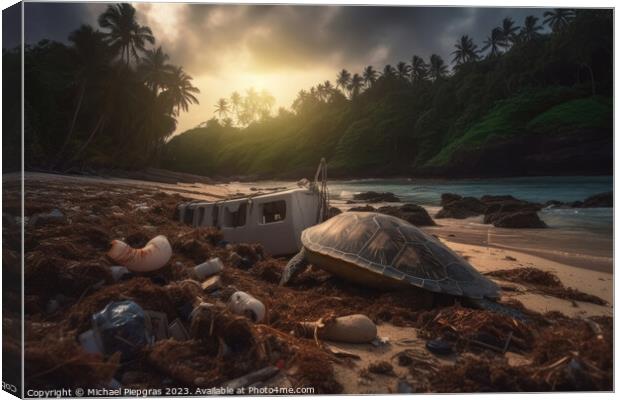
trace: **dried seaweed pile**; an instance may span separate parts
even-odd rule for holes
[[[530,324],[518,320],[509,316],[484,310],[478,310],[456,306],[429,312],[420,315],[418,324],[421,336],[431,339],[440,337],[446,340],[454,341],[458,348],[474,347],[497,349],[503,352],[508,350],[522,352],[531,350],[533,341],[533,332]]]
[[[518,366],[511,366],[506,359],[495,357],[488,353],[477,356],[471,355],[462,358],[453,366],[442,367],[433,376],[426,390],[436,392],[453,392],[512,391],[608,391],[613,389],[613,372],[612,320],[606,316],[583,321],[561,318],[556,320],[537,334],[530,364]]]
[[[576,289],[564,286],[557,276],[550,272],[529,267],[504,270],[500,270],[488,272],[487,275],[496,277],[514,282],[525,284],[531,287],[535,290],[541,293],[564,299],[587,302],[600,305],[607,305],[606,301],[594,295],[582,292]]]

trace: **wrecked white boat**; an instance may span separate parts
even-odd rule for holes
[[[218,227],[222,232],[225,241],[236,243],[260,243],[269,254],[276,255],[294,254],[301,249],[301,231],[327,219],[328,206],[325,165],[323,160],[313,183],[306,181],[297,188],[274,192],[212,202],[206,201],[196,201],[180,204],[178,208],[180,221],[196,227]]]

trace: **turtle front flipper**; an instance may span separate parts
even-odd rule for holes
[[[307,268],[308,262],[306,258],[305,248],[302,247],[301,251],[292,258],[288,263],[283,271],[279,285],[282,286],[284,285],[295,276]]]

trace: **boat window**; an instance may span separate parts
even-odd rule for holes
[[[286,204],[285,200],[280,200],[276,201],[264,203],[260,205],[260,223],[265,224],[277,222],[284,220],[286,217]]]
[[[243,203],[238,206],[237,211],[231,211],[227,206],[223,206],[222,221],[222,227],[237,227],[246,225],[247,204]]]

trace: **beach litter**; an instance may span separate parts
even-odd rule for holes
[[[105,354],[110,355],[117,352],[121,353],[123,359],[129,359],[133,356],[143,347],[149,343],[145,312],[139,305],[132,301],[110,302],[104,309],[93,315],[92,320],[94,338],[97,342]]]
[[[266,313],[264,304],[260,301],[249,294],[238,290],[237,292],[233,293],[229,301],[228,306],[229,310],[238,315],[242,315],[247,317],[251,320],[256,323],[262,322]]]
[[[426,342],[426,348],[431,352],[435,354],[442,355],[447,355],[452,354],[453,351],[452,346],[449,342],[439,339],[431,340]]]
[[[193,268],[195,276],[198,280],[203,280],[211,276],[219,273],[223,270],[224,266],[222,262],[218,257],[214,257],[198,265]]]
[[[313,322],[300,322],[297,327],[297,333],[299,336],[312,337],[319,339],[339,342],[352,343],[368,343],[374,340],[377,336],[377,329],[375,323],[365,315],[358,314],[335,318],[333,317],[323,318]]]
[[[172,249],[168,240],[165,236],[159,235],[149,241],[143,248],[139,249],[133,248],[123,241],[113,239],[111,248],[106,255],[116,262],[126,267],[133,272],[147,272],[156,270],[161,268],[168,263],[172,255]]]

